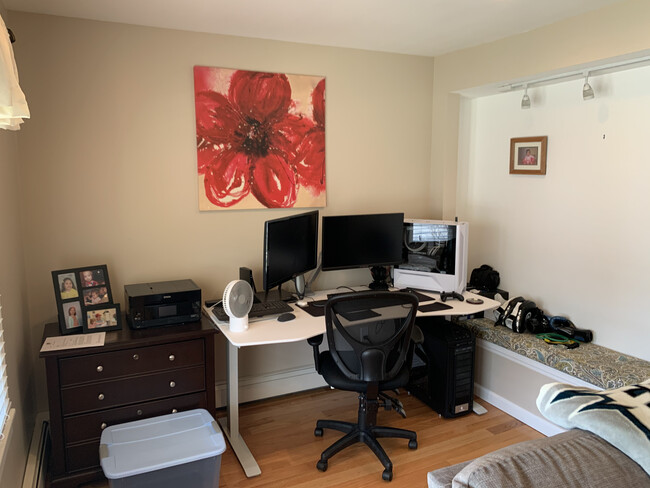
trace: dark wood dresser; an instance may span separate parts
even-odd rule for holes
[[[99,461],[98,447],[102,430],[108,426],[188,409],[203,408],[215,415],[214,337],[216,330],[208,318],[202,318],[200,322],[132,331],[124,320],[123,330],[106,333],[105,346],[40,353],[40,357],[45,359],[50,418],[51,450],[48,478],[48,487],[73,487],[103,477]],[[60,335],[57,322],[45,325],[43,338]]]

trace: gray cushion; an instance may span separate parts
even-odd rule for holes
[[[610,488],[614,487],[643,488],[650,486],[650,479],[643,469],[624,454],[599,437],[589,432],[576,429],[552,437],[523,442],[486,454],[466,465],[455,477],[451,488],[498,488],[510,486],[524,488],[548,488],[552,487],[581,488]]]
[[[560,383],[552,383],[543,386],[537,400],[538,409],[546,418],[567,429],[578,428],[592,432],[622,451],[635,461],[650,475],[650,379],[642,383],[610,390],[602,391]]]
[[[429,488],[452,488],[452,481],[456,474],[472,461],[467,461],[465,462],[442,468],[429,472],[427,476],[428,484]]]

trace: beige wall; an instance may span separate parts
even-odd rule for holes
[[[12,436],[8,438],[7,457],[4,464],[4,469],[0,471],[0,486],[18,486],[22,479],[27,450],[31,433],[35,405],[33,401],[34,385],[34,365],[28,316],[26,285],[25,281],[19,212],[19,197],[20,185],[17,134],[2,130],[0,134],[0,210],[0,279],[0,290],[7,365],[9,393],[16,415]]]
[[[122,304],[124,283],[191,278],[202,288],[205,297],[219,297],[228,281],[238,278],[238,266],[250,266],[261,283],[263,221],[298,212],[294,210],[198,212],[192,66],[201,65],[326,76],[328,204],[322,214],[398,211],[417,217],[428,217],[431,116],[432,59],[175,31],[28,14],[14,13],[14,23],[22,41],[15,48],[21,59],[21,79],[33,116],[19,136],[25,223],[25,249],[32,330],[38,337],[44,322],[55,319],[56,310],[50,274],[52,270],[102,263],[108,264],[114,298]],[[305,343],[244,350],[241,363],[244,376],[312,365],[312,355]],[[321,273],[320,286],[334,286],[353,280],[362,285],[370,281],[369,271],[350,273]],[[224,378],[225,359],[219,358],[217,378]],[[217,337],[217,352],[224,355],[223,337]]]
[[[9,395],[16,413],[11,436],[1,442],[8,442],[5,461],[0,468],[0,486],[19,487],[22,481],[25,463],[34,417],[34,363],[30,335],[27,301],[26,282],[24,270],[20,220],[20,191],[21,185],[18,152],[18,133],[0,129],[0,289],[8,378]],[[14,27],[0,2],[0,11],[6,24],[15,31]]]
[[[444,218],[453,218],[456,214],[459,96],[454,94],[459,91],[570,67],[649,49],[650,43],[650,32],[647,27],[650,16],[650,3],[646,0],[634,0],[620,3],[519,35],[476,47],[441,56],[435,59],[435,75],[433,99],[432,166],[432,190],[434,195],[441,195],[433,204],[434,213],[439,211]]]

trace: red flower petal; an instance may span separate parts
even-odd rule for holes
[[[302,142],[299,148],[297,161],[300,161],[295,165],[298,176],[298,180],[300,184],[306,187],[315,195],[320,194],[325,188],[325,135],[323,130],[316,128],[307,135]]]
[[[225,144],[233,141],[235,133],[240,121],[240,116],[226,97],[219,93],[208,91],[195,94],[195,109],[196,117],[197,135],[214,143],[219,144]]]
[[[278,118],[287,112],[291,102],[291,87],[287,78],[284,74],[279,74],[245,71],[236,71],[231,78],[228,97],[240,110],[245,117],[251,117],[257,121],[262,122]]]
[[[295,203],[297,194],[295,178],[293,172],[283,157],[277,154],[272,153],[264,157],[261,157],[254,161],[254,167],[252,173],[253,178],[251,184],[253,193],[258,200],[268,208],[281,208],[292,207]]]
[[[270,133],[270,146],[282,152],[289,163],[292,165],[296,157],[298,146],[309,131],[313,128],[313,123],[309,118],[292,115],[287,115],[274,124]]]
[[[197,150],[198,172],[200,174],[204,174],[206,170],[212,163],[217,156],[220,151],[221,153],[221,148],[216,147],[214,144],[202,138],[197,136]]]
[[[194,88],[195,94],[205,91],[214,91],[216,83],[216,74],[218,70],[214,68],[202,66],[194,66]]]
[[[250,192],[250,188],[248,180],[249,176],[249,161],[245,154],[227,150],[225,150],[216,154],[213,160],[205,171],[204,184],[207,198],[214,204],[221,207],[228,207],[234,205],[246,196]]]
[[[322,79],[317,85],[314,89],[312,93],[313,115],[314,119],[318,125],[324,128],[325,122],[325,79]]]

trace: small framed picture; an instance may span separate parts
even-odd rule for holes
[[[542,136],[538,137],[532,137],[512,138],[510,148],[510,174],[546,175],[547,136]]]
[[[81,282],[80,283],[81,288],[88,288],[106,285],[108,273],[105,265],[100,266],[92,267],[82,269],[79,273]]]
[[[119,330],[122,328],[119,304],[109,304],[105,305],[96,305],[84,308],[85,313],[83,329],[85,333],[105,331]]]
[[[83,311],[80,299],[73,299],[75,300],[59,303],[59,322],[61,334],[64,335],[83,332],[83,326],[84,322],[83,317]]]
[[[105,286],[99,286],[91,288],[82,289],[83,301],[85,306],[88,306],[112,302],[109,298],[108,288]]]
[[[52,276],[61,332],[65,334],[84,332],[87,318],[85,311],[87,307],[105,304],[109,304],[113,302],[108,272],[106,264],[53,271]]]

